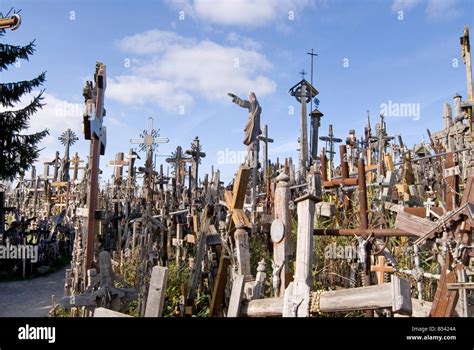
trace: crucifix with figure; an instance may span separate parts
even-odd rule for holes
[[[95,68],[94,81],[87,81],[83,91],[83,95],[85,100],[85,110],[83,118],[85,139],[91,141],[91,150],[89,162],[90,175],[89,180],[89,189],[87,197],[87,219],[84,234],[86,238],[86,250],[85,267],[84,272],[92,267],[94,252],[94,247],[96,232],[96,227],[98,222],[95,218],[95,214],[97,207],[99,188],[99,172],[100,156],[105,154],[106,140],[106,128],[103,124],[103,119],[106,114],[104,106],[106,83],[106,65],[98,61]]]
[[[202,152],[202,146],[198,137],[199,136],[196,136],[191,145],[191,149],[186,151],[185,153],[190,156],[191,156],[192,160],[192,172],[191,187],[192,185],[191,191],[192,191],[198,187],[198,167],[201,162],[201,159],[205,157],[206,153]]]

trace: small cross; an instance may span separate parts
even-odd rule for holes
[[[305,79],[305,75],[307,75],[307,74],[304,70],[304,69],[299,73],[302,77],[302,79]]]
[[[423,202],[423,206],[424,205],[426,209],[426,213],[425,216],[428,217],[429,217],[431,212],[431,208],[434,206],[435,202],[430,198],[428,198],[427,201]]]
[[[378,256],[378,265],[375,265],[371,266],[371,272],[376,272],[378,283],[379,284],[383,284],[384,282],[384,273],[393,273],[394,271],[393,267],[385,265],[385,256],[381,255],[382,256]]]

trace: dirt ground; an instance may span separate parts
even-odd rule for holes
[[[52,306],[52,300],[51,296],[54,295],[59,298],[63,296],[65,268],[44,277],[39,277],[34,279],[21,281],[3,282],[0,283],[0,317],[46,317]]]

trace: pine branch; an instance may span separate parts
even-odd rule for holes
[[[9,131],[12,135],[18,133],[23,129],[27,128],[29,124],[29,119],[31,115],[32,115],[44,106],[44,104],[40,102],[44,99],[43,95],[44,91],[43,89],[27,106],[22,109],[14,111],[7,111],[0,113],[0,125],[3,132]]]
[[[11,83],[0,84],[0,103],[5,107],[13,107],[15,102],[16,103],[20,102],[21,96],[26,93],[30,93],[33,89],[43,84],[46,80],[45,75],[45,71],[37,77],[31,80],[27,81],[23,81]]]
[[[16,60],[20,59],[29,60],[29,56],[32,55],[35,50],[35,45],[33,40],[32,42],[25,46],[15,46],[3,44],[0,44],[0,71],[7,69],[7,66],[13,64]]]

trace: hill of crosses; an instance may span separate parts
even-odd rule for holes
[[[192,89],[192,73],[219,85],[221,70],[200,72],[193,55],[200,48],[227,50],[240,45],[263,60],[262,47],[232,32],[227,45],[154,31],[147,32],[152,44],[137,54],[156,53],[161,60],[183,48],[191,56],[175,58],[177,68],[185,60],[191,84],[180,85],[188,73],[180,73],[163,87],[146,85],[155,77],[139,59],[125,58],[142,80],[120,85],[126,78],[111,74],[105,59],[92,64],[82,83],[74,81],[79,112],[69,117],[83,127],[75,130],[61,119],[33,130],[29,127],[43,110],[53,111],[47,78],[57,73],[43,60],[34,60],[40,50],[59,50],[42,48],[40,37],[26,45],[9,44],[37,35],[27,21],[36,14],[0,8],[0,71],[2,75],[0,102],[2,156],[0,170],[0,316],[103,317],[474,317],[474,247],[472,226],[474,218],[474,105],[469,27],[457,23],[456,41],[442,47],[459,59],[457,68],[466,77],[457,83],[466,96],[447,90],[454,99],[437,103],[438,114],[431,117],[431,129],[415,130],[421,142],[409,145],[402,132],[393,134],[390,123],[398,116],[420,117],[420,105],[389,100],[379,111],[332,123],[332,116],[324,114],[323,83],[318,83],[318,72],[331,69],[320,52],[311,49],[301,57],[311,65],[311,74],[270,70],[264,73],[293,75],[295,85],[279,86],[282,101],[271,100],[265,84],[235,85],[229,80],[227,90],[195,100],[193,112],[174,120],[174,129],[192,126],[194,136],[175,141],[158,116],[137,97],[144,90],[160,106],[170,96]],[[136,111],[132,121],[144,131],[131,135],[117,127],[116,105],[120,87]],[[235,158],[222,143],[217,146],[233,164],[228,176],[223,173],[220,161],[213,161],[214,137],[226,140],[237,139]],[[285,117],[297,126],[285,134],[295,145],[291,158],[277,153],[286,146],[272,132]],[[199,105],[217,99],[214,109],[219,116],[219,123],[199,121]],[[228,64],[236,66],[239,74],[255,74],[250,82],[267,81],[265,76],[256,77],[264,64],[249,69],[244,61],[231,58]],[[92,47],[82,49],[87,60],[93,56],[100,36],[87,36]],[[237,133],[230,130],[226,113],[236,114]],[[349,116],[348,101],[340,100],[339,110]],[[277,116],[268,113],[271,103],[282,112]],[[356,119],[363,120],[363,130],[356,133]],[[106,156],[111,143],[116,146],[110,158]],[[385,83],[366,90],[389,88]],[[103,43],[100,52],[114,49]],[[135,49],[122,43],[122,49]],[[373,55],[384,56],[383,49]]]

